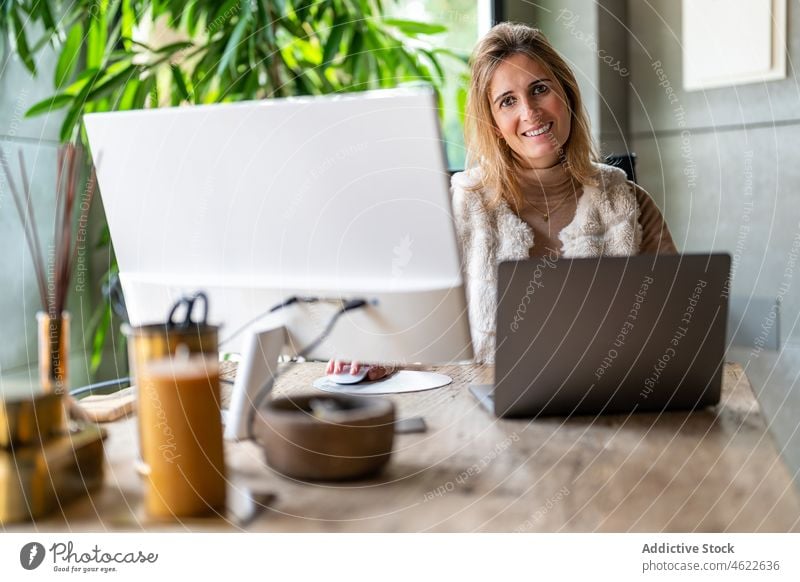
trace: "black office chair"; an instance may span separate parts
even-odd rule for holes
[[[606,156],[604,161],[608,164],[623,169],[626,173],[628,179],[637,184],[636,177],[636,159],[637,157],[635,153],[629,153],[627,154],[613,154]],[[453,174],[463,170],[449,170],[449,174],[451,178]]]
[[[637,157],[635,153],[628,153],[626,154],[612,154],[605,157],[605,162],[609,165],[617,167],[624,170],[629,180],[637,184],[636,177],[636,159]]]

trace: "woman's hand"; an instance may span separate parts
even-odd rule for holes
[[[357,361],[347,362],[341,360],[331,359],[326,368],[326,374],[339,374],[347,372],[354,375],[358,373],[364,364]],[[385,366],[371,365],[370,369],[367,375],[367,379],[371,381],[377,380],[387,376],[394,372],[394,368],[390,366]]]

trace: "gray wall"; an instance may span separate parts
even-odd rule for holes
[[[30,177],[34,210],[40,233],[40,243],[45,250],[53,239],[56,155],[60,125],[64,114],[63,110],[46,116],[27,119],[23,116],[29,107],[53,93],[53,72],[57,55],[51,50],[44,51],[37,60],[39,74],[34,79],[11,51],[6,48],[4,61],[0,63],[0,143],[6,154],[19,185],[17,150],[24,152]],[[4,338],[0,343],[0,373],[6,374],[35,364],[37,360],[35,314],[41,307],[30,256],[16,210],[4,176],[0,173],[0,299],[0,319]],[[74,384],[82,383],[88,377],[88,362],[85,356],[86,348],[91,341],[87,325],[98,296],[96,279],[102,272],[102,262],[107,262],[107,255],[92,253],[85,258],[86,276],[82,281],[74,277],[68,304],[72,317],[72,357],[70,373]],[[92,220],[95,225],[103,217],[97,204]],[[94,227],[90,232],[90,240],[96,240],[97,233]]]
[[[32,183],[32,197],[39,228],[52,233],[53,215],[52,192],[55,181],[55,162],[59,119],[55,116],[30,119],[24,119],[25,110],[48,95],[53,83],[33,80],[18,58],[7,49],[5,61],[0,72],[0,141],[19,184],[17,150],[23,151],[27,161]],[[41,308],[30,257],[18,216],[4,176],[0,173],[0,246],[3,250],[0,256],[0,283],[4,291],[0,296],[0,309],[6,341],[0,342],[0,366],[6,371],[36,360],[35,343],[36,336],[35,313]],[[54,58],[50,57],[39,62],[41,79],[52,79]],[[42,236],[41,241],[45,248],[52,238]]]
[[[735,267],[732,294],[744,308],[734,325],[743,324],[756,331],[762,322],[779,336],[782,343],[800,343],[800,329],[793,325],[800,311],[800,277],[789,261],[794,237],[800,235],[800,207],[794,198],[800,184],[797,144],[800,139],[800,97],[794,72],[790,70],[786,80],[690,92],[682,91],[681,32],[681,6],[679,2],[660,0],[647,2],[628,1],[629,38],[628,42],[631,71],[629,102],[630,135],[634,150],[639,154],[640,181],[662,207],[679,248],[684,251],[725,250],[733,255]],[[790,62],[800,57],[800,10],[789,4]],[[768,308],[782,294],[780,320],[770,325]],[[758,338],[740,337],[743,344]]]
[[[580,85],[585,107],[592,121],[593,134],[603,154],[623,153],[629,150],[628,137],[628,95],[627,38],[626,21],[627,9],[625,0],[562,0],[558,2],[507,2],[506,11],[509,20],[526,23],[541,29],[570,64]]]

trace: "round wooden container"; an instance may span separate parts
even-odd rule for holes
[[[254,433],[265,451],[267,464],[282,475],[300,480],[333,481],[364,478],[378,473],[390,459],[393,444],[395,412],[392,402],[383,398],[365,398],[326,394],[270,400],[260,411],[255,421]],[[311,401],[316,399],[321,404],[334,404],[337,409],[330,411],[326,405],[322,414],[312,412]]]

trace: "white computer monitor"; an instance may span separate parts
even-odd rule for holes
[[[130,319],[133,325],[163,321],[171,305],[182,295],[202,289],[209,295],[209,323],[223,325],[222,338],[281,300],[298,295],[338,299],[366,298],[374,303],[343,316],[327,339],[309,357],[355,359],[363,361],[440,363],[472,359],[466,303],[448,187],[449,182],[434,93],[426,87],[327,96],[87,115],[85,123]],[[320,303],[295,305],[280,314],[287,338],[285,351],[293,352],[315,339],[338,306]],[[243,351],[263,322],[258,322],[222,349]]]

